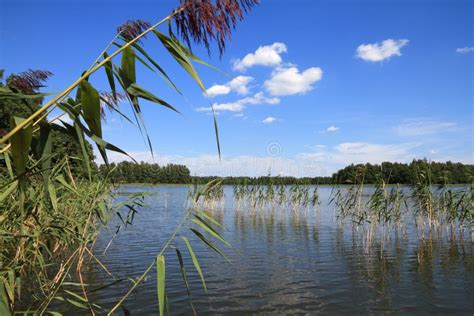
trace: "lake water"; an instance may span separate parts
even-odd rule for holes
[[[194,306],[200,315],[353,314],[454,314],[474,315],[474,266],[473,245],[469,236],[451,236],[445,231],[442,238],[421,239],[410,225],[397,236],[385,241],[383,247],[376,242],[369,252],[359,234],[349,226],[340,224],[334,217],[332,206],[328,206],[331,188],[325,186],[319,189],[321,202],[317,210],[310,208],[293,213],[290,209],[278,209],[253,212],[234,208],[232,187],[226,187],[224,209],[211,212],[226,227],[219,232],[236,250],[224,250],[231,263],[216,255],[195,238],[186,228],[183,232],[191,241],[204,273],[208,288],[206,295],[183,242],[178,237],[176,245],[182,250],[190,284]],[[109,242],[112,235],[106,231],[101,233],[94,250],[116,279],[125,279],[106,289],[91,293],[90,298],[105,308],[109,308],[132,286],[127,277],[137,278],[148,266],[181,221],[187,210],[186,203],[188,187],[134,187],[124,186],[119,189],[118,201],[125,199],[130,193],[143,191],[150,194],[145,201],[147,206],[138,210],[132,225],[121,231],[110,246],[105,255],[101,254]],[[166,253],[166,285],[171,315],[188,315],[192,313],[174,250],[170,248]],[[142,285],[141,284],[125,303],[126,308],[134,315],[158,314],[155,269]],[[91,262],[87,272],[87,282],[97,285],[110,283],[112,279],[98,265]],[[114,220],[109,225],[112,234],[119,220]]]

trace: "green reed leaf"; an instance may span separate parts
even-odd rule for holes
[[[133,83],[127,88],[127,92],[133,96],[142,98],[147,100],[153,102],[160,104],[178,113],[180,113],[179,111],[172,106],[149,91],[147,90],[135,83]]]
[[[138,45],[138,44],[135,43],[131,45],[142,54],[163,76],[163,79],[177,92],[181,95],[182,93],[177,87],[168,75],[160,65],[149,56],[143,48]]]
[[[123,50],[122,55],[121,64],[121,68],[122,80],[124,80],[124,83],[127,88],[131,83],[137,82],[136,81],[135,56],[135,51],[129,46]]]
[[[19,182],[17,181],[19,180],[16,180],[10,184],[4,191],[0,193],[0,202],[1,202],[6,199],[6,198],[11,196],[11,195],[17,187]]]
[[[10,153],[8,151],[3,154],[8,173],[11,179],[15,179],[13,171],[10,157]]]
[[[113,62],[109,61],[104,64],[104,67],[109,85],[111,89],[113,96],[116,100],[117,97],[115,83],[114,79],[112,63]],[[109,57],[107,53],[105,51],[103,56],[105,60],[106,59]]]
[[[189,284],[187,277],[187,275],[183,259],[181,253],[178,248],[175,248],[175,249],[180,267],[181,273],[182,276],[185,284],[188,295],[189,299],[191,295]]]
[[[216,220],[211,216],[207,214],[203,211],[199,210],[195,210],[195,212],[199,214],[200,216],[205,218],[208,221],[219,227],[223,228],[224,226]]]
[[[82,81],[80,85],[81,89],[81,101],[84,118],[90,129],[92,133],[99,137],[102,137],[102,133],[100,113],[101,112],[100,101],[100,97],[98,92],[90,83],[86,81]]]
[[[190,61],[186,54],[179,45],[178,45],[172,40],[167,36],[159,31],[153,30],[154,33],[162,43],[163,45],[168,51],[172,56],[181,66],[196,82],[203,91],[206,92],[206,90],[201,80],[194,67]]]
[[[54,210],[57,212],[59,211],[58,206],[57,196],[55,186],[49,183],[47,186],[47,188],[49,195],[50,200]]]
[[[165,258],[163,255],[159,255],[156,257],[157,273],[157,290],[159,309],[160,316],[164,316],[165,296]]]
[[[192,219],[192,223],[193,222],[202,228],[214,237],[219,240],[226,245],[226,246],[231,247],[230,243],[229,243],[213,228],[206,222],[200,217],[196,215],[193,216],[196,218]]]
[[[216,115],[213,107],[211,105],[211,107],[213,114],[213,120],[215,133],[217,148],[218,149],[219,161],[221,158],[221,151],[219,137],[219,132],[218,128]]]
[[[185,243],[189,253],[192,259],[194,266],[198,273],[201,279],[203,286],[205,292],[207,293],[207,289],[204,277],[198,260],[188,240],[185,236],[182,236],[182,238]]]
[[[11,312],[9,308],[9,301],[7,295],[7,294],[5,291],[4,284],[0,283],[0,315],[10,316],[11,314]]]
[[[31,124],[21,129],[15,134],[11,138],[11,149],[13,164],[15,168],[17,175],[23,175],[26,170],[28,159],[28,155],[30,146],[32,139],[33,128]],[[23,122],[24,120],[23,118],[15,117],[11,117],[11,127],[12,129]]]
[[[192,228],[190,230],[200,239],[210,248],[222,257],[227,261],[230,262],[230,261],[220,249],[216,246],[214,244],[198,231]]]

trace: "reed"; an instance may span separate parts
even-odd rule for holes
[[[8,172],[7,178],[0,180],[0,215],[0,315],[9,315],[25,305],[26,313],[42,314],[46,312],[58,314],[48,308],[55,299],[89,311],[92,315],[106,312],[89,300],[87,286],[83,283],[82,270],[86,257],[97,261],[106,270],[95,255],[92,248],[100,225],[105,225],[111,213],[115,213],[120,219],[123,226],[130,225],[141,202],[133,199],[121,206],[111,206],[111,185],[108,179],[95,179],[86,146],[86,138],[94,142],[105,163],[108,164],[107,151],[113,150],[128,156],[126,152],[104,140],[102,135],[103,103],[109,104],[111,109],[123,116],[118,100],[124,96],[129,101],[137,126],[145,137],[152,154],[153,149],[147,133],[140,102],[146,100],[168,109],[178,112],[175,107],[138,84],[136,68],[137,63],[157,74],[177,92],[181,93],[168,74],[147,52],[141,42],[149,35],[154,36],[164,49],[189,75],[205,93],[205,88],[193,64],[195,62],[209,66],[190,51],[190,39],[208,47],[211,40],[215,40],[221,54],[233,28],[258,1],[254,0],[185,0],[170,14],[153,25],[142,20],[128,21],[117,29],[117,33],[88,69],[62,91],[52,96],[43,106],[26,118],[12,117],[11,129],[0,138],[0,151]],[[185,269],[176,239],[183,227],[187,227],[214,252],[224,255],[207,236],[209,235],[229,246],[212,225],[220,225],[211,217],[195,208],[191,209],[155,259],[129,290],[107,314],[113,314],[155,266],[157,273],[157,295],[160,315],[164,315],[165,297],[165,249],[175,247],[183,273]],[[59,163],[52,163],[51,141],[50,132],[53,128],[75,138],[82,148],[82,157],[66,157]],[[1,99],[40,99],[43,94],[25,90],[23,85],[17,83],[0,87]],[[195,195],[210,197],[211,201],[223,200],[223,191],[218,189],[218,182],[211,182]],[[94,76],[103,69],[111,91],[104,97],[94,86]],[[70,170],[69,159],[83,161],[88,175],[86,179],[77,178]],[[182,240],[205,287],[204,277],[191,245],[184,235]],[[67,114],[73,123],[64,122],[60,125],[46,119],[53,108],[59,108],[62,112],[54,121]],[[77,291],[72,291],[63,287],[65,279],[75,275]],[[220,147],[216,117],[214,116],[214,126],[218,153],[220,157]],[[173,32],[173,20],[178,33],[189,45],[184,45]],[[35,294],[23,294],[31,287],[22,285],[32,283]],[[168,26],[168,35],[158,30],[162,25]]]

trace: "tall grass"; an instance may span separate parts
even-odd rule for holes
[[[333,186],[329,200],[329,204],[334,209],[334,217],[343,226],[348,225],[352,228],[353,234],[361,236],[368,252],[375,242],[380,245],[383,252],[384,241],[400,234],[405,234],[409,226],[413,225],[418,228],[418,237],[423,240],[427,235],[433,238],[435,233],[439,234],[441,229],[446,230],[446,235],[454,232],[463,236],[469,231],[474,232],[474,196],[473,185],[461,187],[452,187],[446,183],[438,187],[432,186],[430,169],[418,170],[413,176],[415,180],[412,186],[402,186],[398,184],[390,184],[390,176],[380,171],[375,184],[369,185],[364,184],[365,174],[365,168],[360,168],[346,184]],[[235,209],[242,214],[246,209],[251,219],[267,210],[277,209],[298,214],[303,214],[310,209],[316,210],[320,202],[318,186],[296,185],[289,186],[266,184],[267,185],[241,183],[232,187]]]
[[[136,124],[144,136],[153,156],[152,142],[148,136],[140,102],[146,100],[168,109],[178,112],[176,108],[137,83],[137,64],[158,75],[177,93],[182,93],[168,74],[146,50],[142,42],[148,36],[152,36],[205,93],[205,88],[194,66],[196,62],[211,67],[192,53],[189,40],[204,44],[209,49],[210,41],[215,40],[221,54],[232,30],[247,11],[257,4],[258,0],[184,0],[171,14],[154,24],[140,20],[128,21],[118,28],[117,33],[92,64],[72,84],[53,96],[28,118],[12,117],[11,130],[0,137],[0,151],[8,172],[6,178],[1,180],[0,207],[0,315],[8,315],[24,307],[27,313],[42,314],[47,311],[53,300],[59,300],[87,310],[92,314],[106,312],[88,299],[88,288],[83,282],[82,271],[86,257],[98,261],[91,249],[100,225],[104,225],[110,213],[115,212],[125,226],[130,225],[141,202],[133,199],[123,207],[127,214],[121,214],[120,206],[110,209],[110,185],[108,179],[98,180],[93,177],[93,166],[85,145],[87,139],[95,143],[104,163],[108,164],[107,150],[129,155],[123,150],[105,140],[102,133],[103,105],[123,116],[119,100],[124,96],[129,102]],[[187,281],[180,248],[186,247],[205,288],[205,283],[198,260],[188,240],[182,235],[182,244],[176,244],[180,231],[186,226],[212,250],[223,255],[209,236],[229,246],[213,227],[220,223],[194,207],[188,213],[153,261],[129,290],[107,314],[115,313],[155,266],[157,273],[157,297],[160,315],[164,314],[166,261],[163,253],[169,247],[175,247],[183,273],[183,279]],[[50,132],[53,128],[75,138],[82,149],[82,157],[65,157],[61,163],[52,163]],[[40,99],[45,95],[21,89],[25,84],[0,86],[1,99]],[[95,76],[102,69],[112,91],[105,97],[94,86]],[[68,159],[80,159],[88,173],[86,179],[79,179],[70,171]],[[214,188],[216,181],[196,192],[196,198],[213,194],[216,200],[220,195]],[[77,275],[77,292],[63,288],[65,279]],[[46,118],[55,107],[63,112],[51,121]],[[219,157],[220,149],[216,116],[213,121]],[[183,44],[174,33],[171,22],[175,22],[175,29],[188,45]],[[56,123],[65,116],[69,116],[72,122]],[[168,35],[158,29],[167,26]],[[23,83],[29,84],[28,78],[23,78]]]
[[[1,207],[3,211],[0,217],[0,264],[0,286],[2,297],[3,309],[0,314],[7,315],[10,311],[29,310],[41,313],[45,311],[53,299],[62,299],[76,305],[87,306],[80,299],[88,301],[82,274],[82,267],[85,257],[97,258],[92,254],[92,246],[98,232],[98,226],[105,225],[110,215],[111,199],[111,185],[104,180],[91,181],[77,178],[71,173],[68,162],[70,158],[66,157],[50,170],[50,181],[46,188],[42,178],[33,176],[29,179],[28,186],[22,195],[11,194],[2,200]],[[72,275],[78,280],[81,294],[64,293],[58,294],[66,278]],[[24,212],[17,212],[20,208]]]

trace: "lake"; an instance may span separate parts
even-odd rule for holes
[[[442,231],[434,238],[421,238],[409,219],[404,229],[382,242],[375,240],[370,247],[365,244],[363,234],[353,230],[351,225],[335,220],[333,206],[329,206],[331,187],[319,187],[320,204],[316,209],[310,206],[297,211],[280,207],[254,211],[235,207],[232,186],[224,186],[225,200],[222,206],[208,212],[225,226],[218,231],[235,249],[230,250],[217,241],[231,262],[227,262],[206,247],[186,228],[183,232],[190,240],[203,270],[209,294],[204,294],[199,277],[183,242],[178,237],[176,245],[181,249],[189,280],[194,307],[200,315],[340,314],[344,313],[357,314],[441,314],[454,313],[472,315],[474,311],[474,265],[473,246],[469,233],[461,234]],[[129,277],[137,278],[150,264],[179,224],[187,211],[188,186],[133,187],[123,186],[118,189],[117,201],[122,201],[135,192],[146,192],[145,207],[138,209],[133,224],[120,232],[103,254],[120,220],[116,218],[109,223],[110,231],[103,230],[95,245],[95,252],[116,279],[124,279],[110,287],[91,293],[90,299],[109,309],[132,285]],[[192,312],[174,249],[170,248],[166,252],[166,284],[171,315],[188,315]],[[158,314],[156,274],[153,268],[146,281],[137,288],[124,305],[134,315]],[[109,284],[113,279],[97,264],[91,261],[87,270],[87,282],[98,286]]]

